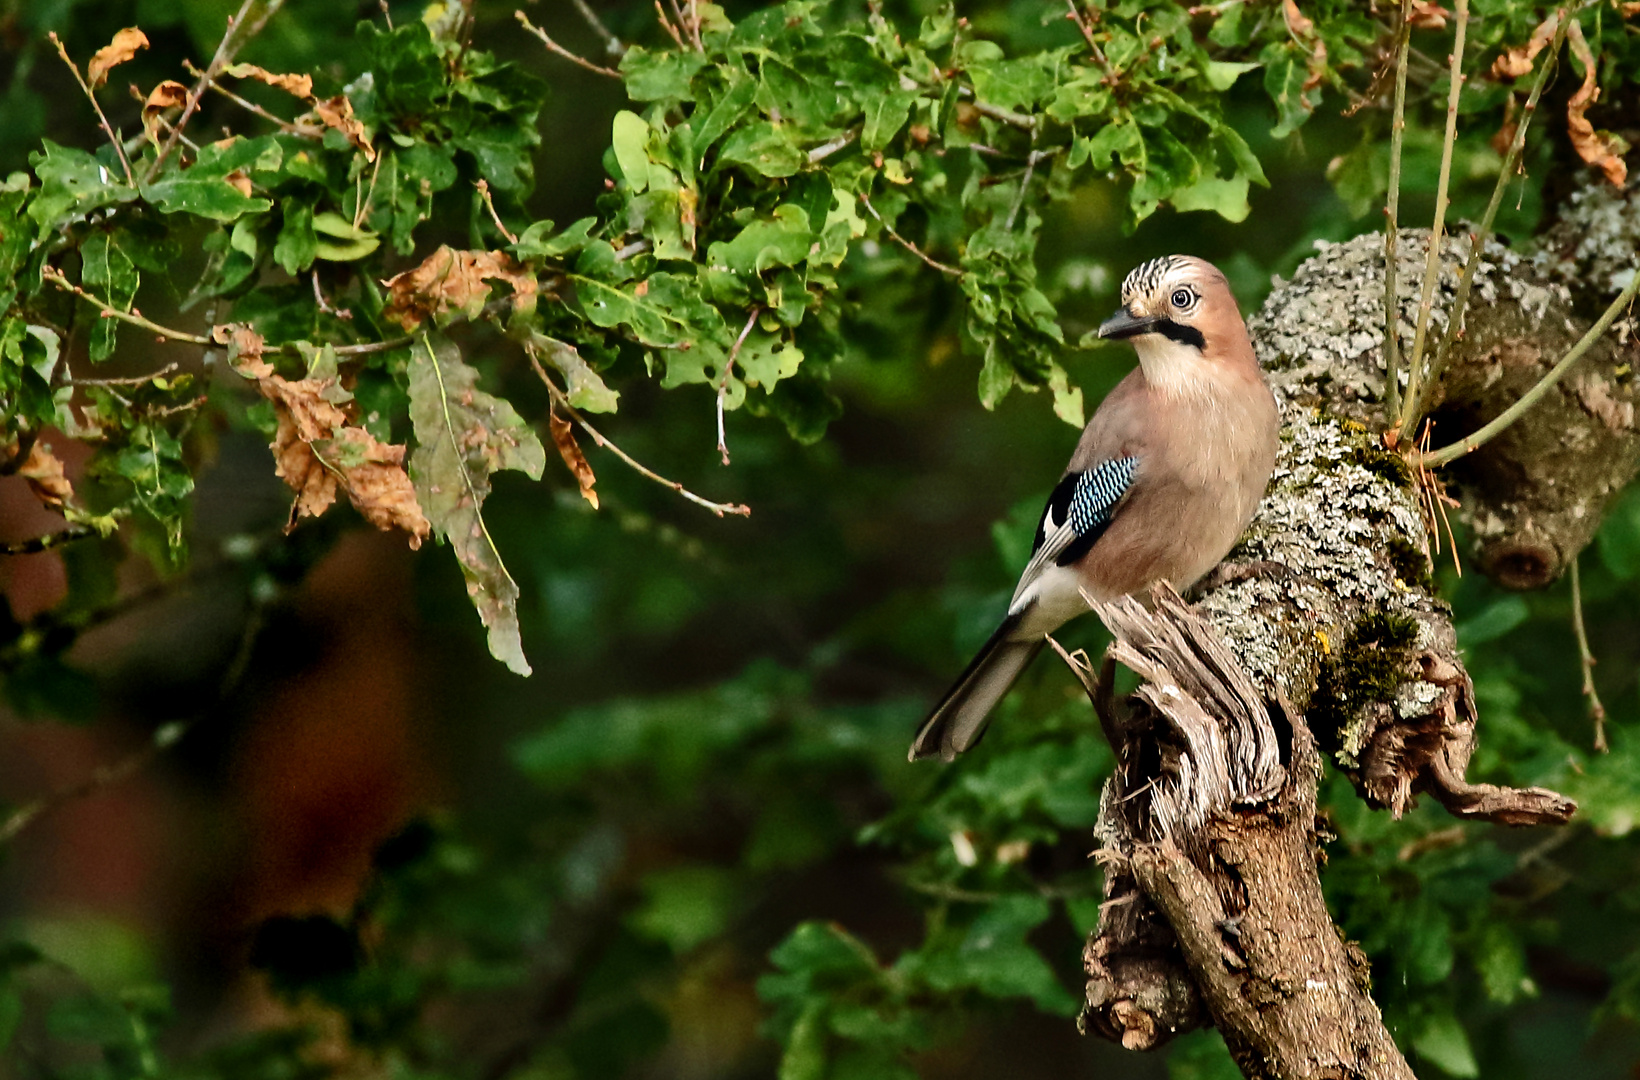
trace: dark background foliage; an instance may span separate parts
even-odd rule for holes
[[[777,402],[726,416],[731,466],[719,464],[711,385],[663,390],[631,343],[610,346],[601,375],[622,399],[598,424],[635,457],[711,499],[749,503],[750,518],[714,518],[584,445],[599,476],[596,512],[554,459],[542,483],[501,472],[485,517],[517,583],[527,681],[491,659],[453,559],[369,529],[345,506],[282,536],[288,505],[244,393],[222,388],[187,450],[186,565],[155,540],[96,539],[0,562],[9,605],[0,791],[13,806],[76,782],[180,722],[188,733],[136,776],[55,810],[9,843],[0,866],[0,1073],[15,1076],[753,1077],[1236,1076],[1216,1036],[1198,1033],[1143,1059],[1075,1033],[1081,939],[1097,915],[1091,829],[1109,756],[1076,685],[1056,664],[1038,664],[981,748],[950,767],[906,765],[904,747],[924,708],[987,633],[1027,549],[1034,516],[1076,438],[1041,392],[977,406],[978,342],[961,287],[878,237],[836,267],[825,378],[802,403],[836,396],[829,427]],[[1618,505],[1582,567],[1599,683],[1611,714],[1611,754],[1592,755],[1565,585],[1524,597],[1442,570],[1484,710],[1475,778],[1558,787],[1581,801],[1579,819],[1554,833],[1456,824],[1430,804],[1397,821],[1366,810],[1338,776],[1323,791],[1334,834],[1323,879],[1337,920],[1372,958],[1377,1001],[1422,1075],[1618,1078],[1640,1069],[1640,978],[1635,579],[1640,573],[1640,498]],[[1200,254],[1224,267],[1248,311],[1318,243],[1377,228],[1387,161],[1384,109],[1340,115],[1371,78],[1374,42],[1394,11],[1315,5],[1337,71],[1302,109],[1278,74],[1295,44],[1275,34],[1258,74],[1209,95],[1267,176],[1242,220],[1164,205],[1138,220],[1131,169],[1044,170],[1040,227],[1002,281],[1030,266],[1072,344],[1110,310],[1127,267],[1168,250]],[[627,211],[610,125],[629,102],[621,84],[546,53],[502,5],[478,5],[473,46],[542,79],[538,144],[511,150],[535,175],[508,188],[476,152],[383,276],[412,266],[438,245],[494,246],[469,181],[487,173],[508,220],[569,222]],[[109,80],[148,87],[211,55],[234,4],[0,0],[0,175],[27,168],[42,139],[95,152],[102,143],[84,99],[44,36],[54,30],[81,61],[125,26],[142,26],[152,44]],[[313,72],[325,95],[365,68],[358,22],[386,27],[378,5],[291,0],[242,56],[274,72]],[[1081,37],[1050,2],[974,0],[957,12],[1010,58],[1078,47]],[[1002,329],[1011,373],[1040,386],[1054,357],[1092,405],[1133,363],[1125,349],[1016,345],[1033,331]],[[1476,217],[1492,185],[1502,90],[1477,84],[1459,145],[1455,213]],[[1505,235],[1529,238],[1576,161],[1549,119],[1529,146],[1529,175],[1499,221]],[[1425,220],[1434,199],[1441,78],[1415,79],[1401,220]],[[487,385],[542,428],[548,398],[528,369],[473,330]],[[1611,7],[1585,14],[1620,129],[1634,33]],[[167,326],[206,267],[196,244],[145,278],[141,310]],[[1477,4],[1477,68],[1542,19],[1529,4]],[[900,221],[939,258],[978,257],[961,208]],[[524,8],[567,48],[603,63],[602,44],[568,3]],[[12,477],[0,482],[5,540],[40,534],[55,523]],[[594,4],[622,41],[667,48],[651,7]],[[104,374],[153,371],[173,350],[126,328]],[[1258,45],[1282,8],[1252,3],[1223,48]],[[901,0],[881,12],[910,39],[936,4]],[[194,127],[197,139],[245,116],[214,98]],[[863,6],[836,2],[815,14],[832,31],[866,18]],[[113,122],[137,130],[139,102],[104,93]],[[1103,632],[1089,620],[1063,640],[1095,650]],[[1543,115],[1557,115],[1576,80],[1561,76]],[[420,5],[390,4],[396,25],[415,24]],[[736,21],[767,12],[749,3],[725,5]]]

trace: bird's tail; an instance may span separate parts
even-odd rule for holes
[[[977,743],[985,731],[990,713],[1045,644],[1045,638],[1028,641],[1010,641],[1008,635],[1017,627],[1018,615],[1006,620],[980,650],[964,672],[924,722],[913,741],[908,757],[912,761],[937,755],[948,762]]]

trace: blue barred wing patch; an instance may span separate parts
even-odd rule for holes
[[[1132,484],[1138,465],[1138,457],[1128,456],[1106,461],[1091,469],[1068,475],[1062,480],[1050,498],[1037,532],[1033,551],[1039,551],[1045,543],[1063,546],[1057,551],[1044,552],[1044,561],[1051,559],[1058,565],[1067,565],[1081,558],[1092,546],[1108,526],[1118,505]]]

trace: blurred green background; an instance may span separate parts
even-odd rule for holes
[[[1082,937],[1098,916],[1091,830],[1108,754],[1077,686],[1056,663],[1038,662],[982,747],[952,766],[904,763],[911,730],[1004,608],[1040,506],[1077,437],[1040,395],[1015,394],[985,413],[954,332],[957,292],[935,275],[881,279],[848,273],[851,352],[832,378],[845,410],[819,444],[797,446],[776,420],[730,414],[731,466],[718,463],[711,390],[661,392],[636,369],[612,372],[624,408],[599,426],[636,458],[710,498],[749,503],[751,518],[717,520],[588,447],[604,505],[593,512],[554,461],[542,486],[500,476],[487,518],[519,584],[528,681],[490,660],[452,559],[371,531],[344,509],[278,540],[288,501],[256,433],[224,429],[194,506],[192,567],[168,583],[123,566],[140,598],[79,637],[64,665],[10,670],[0,746],[0,798],[13,805],[80,780],[178,719],[205,718],[148,769],[41,819],[0,853],[0,1030],[5,1076],[767,1077],[1231,1077],[1238,1074],[1211,1033],[1141,1057],[1075,1033]],[[1553,832],[1459,825],[1430,805],[1397,822],[1365,810],[1336,774],[1324,790],[1335,839],[1323,878],[1337,919],[1373,958],[1376,996],[1421,1076],[1640,1077],[1640,859],[1636,732],[1640,499],[1625,499],[1582,564],[1613,753],[1592,755],[1565,584],[1524,597],[1442,570],[1484,710],[1473,778],[1560,788],[1584,806],[1573,825]],[[1121,275],[1138,260],[1177,250],[1217,261],[1249,311],[1314,248],[1377,226],[1376,204],[1344,199],[1326,177],[1336,158],[1380,150],[1331,92],[1302,133],[1276,144],[1264,90],[1244,79],[1229,110],[1271,177],[1242,224],[1164,209],[1127,234],[1121,183],[1083,185],[1051,208],[1037,264],[1072,341],[1112,309]],[[52,29],[82,58],[130,24],[153,41],[113,82],[177,78],[176,57],[208,57],[234,4],[223,0],[0,0],[0,175],[22,167],[41,137],[92,148],[97,131],[44,35]],[[479,4],[478,42],[549,82],[531,213],[564,223],[592,213],[621,87],[548,54],[513,22],[510,5]],[[276,71],[343,71],[355,21],[382,17],[378,4],[291,0],[244,57]],[[977,31],[1021,50],[1074,41],[1058,5],[1032,0],[959,4]],[[0,559],[13,618],[25,623],[63,582],[57,554]],[[1501,231],[1524,240],[1541,217],[1541,178],[1567,172],[1565,146],[1545,140]],[[1439,143],[1421,126],[1410,133],[1403,222],[1428,219]],[[1095,400],[1133,365],[1125,348],[1066,353],[1071,377]],[[567,2],[525,6],[568,49],[598,57],[602,45]],[[1475,215],[1492,186],[1479,130],[1455,177],[1456,213]],[[652,7],[593,2],[623,40],[659,42]],[[220,701],[218,690],[251,617],[259,627],[244,675]],[[0,519],[29,535],[28,495],[0,480]],[[505,388],[527,417],[545,412],[540,387],[516,370]],[[1089,620],[1061,640],[1097,650],[1103,632]],[[899,0],[886,13],[906,24],[935,5]],[[390,4],[393,19],[418,18],[421,4]],[[114,110],[130,130],[138,103]]]

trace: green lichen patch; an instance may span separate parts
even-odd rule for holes
[[[1373,612],[1362,618],[1347,641],[1330,649],[1308,709],[1310,724],[1317,737],[1347,767],[1357,766],[1356,756],[1363,741],[1361,725],[1365,705],[1392,702],[1399,687],[1408,677],[1407,660],[1418,639],[1418,627],[1412,617]]]

